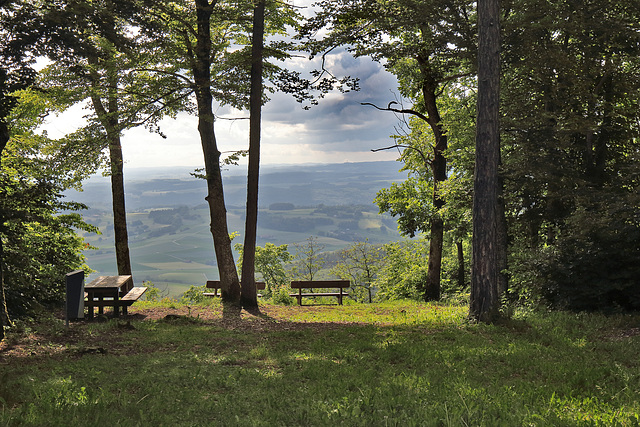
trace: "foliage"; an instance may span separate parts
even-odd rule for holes
[[[518,293],[513,298],[533,296],[546,298],[548,304],[583,309],[612,310],[637,307],[634,301],[639,287],[628,278],[636,274],[634,255],[637,251],[637,224],[635,220],[637,203],[637,162],[639,126],[640,49],[637,43],[638,2],[615,1],[611,2],[589,1],[577,10],[571,1],[550,2],[524,0],[515,2],[513,12],[505,16],[503,123],[503,172],[512,246],[510,272]]]
[[[288,251],[288,245],[285,244],[277,246],[272,243],[266,243],[264,247],[256,246],[255,261],[255,272],[261,275],[266,285],[265,296],[270,297],[281,288],[288,286],[289,278],[285,266],[291,259],[291,255]],[[243,256],[243,245],[237,244],[233,247],[239,252],[238,263],[239,268],[242,264]]]
[[[350,280],[351,285],[349,296],[357,301],[372,303],[375,291],[374,284],[383,261],[383,254],[380,247],[373,245],[366,240],[362,242],[357,242],[346,248],[339,251],[339,260],[336,266],[331,269],[332,273],[344,280]]]
[[[270,302],[274,304],[288,306],[294,305],[296,303],[296,299],[290,295],[290,289],[287,284],[287,286],[281,286],[273,291],[271,295]]]
[[[210,320],[131,320],[131,328],[122,328],[121,321],[73,323],[68,332],[59,318],[24,325],[24,333],[11,332],[5,352],[22,348],[37,355],[7,353],[0,388],[0,423],[4,425],[79,425],[88,419],[101,424],[175,425],[179,424],[210,425],[418,425],[468,425],[602,425],[634,426],[640,422],[640,375],[636,369],[640,343],[635,326],[640,324],[639,316],[623,315],[607,316],[558,312],[532,312],[500,325],[472,325],[465,322],[466,307],[401,301],[381,304],[356,304],[339,307],[265,307],[265,311],[273,321],[247,315],[231,324],[223,320],[222,306],[190,306],[212,315]],[[108,354],[96,354],[97,345]]]
[[[385,255],[384,263],[378,273],[375,285],[377,287],[376,300],[400,300],[404,299],[421,300],[424,290],[428,265],[428,244],[423,240],[390,243],[383,246],[383,251]]]
[[[427,181],[419,178],[410,177],[399,183],[392,183],[391,188],[384,188],[379,191],[374,201],[378,206],[381,213],[387,212],[394,217],[398,216],[398,229],[404,235],[414,237],[417,232],[427,232],[429,229],[429,224],[432,213],[433,207],[430,201],[433,190]]]
[[[612,197],[599,206],[581,207],[573,213],[557,244],[543,250],[541,273],[543,279],[539,288],[547,301],[556,308],[565,308],[578,311],[591,310],[619,311],[630,310],[640,311],[640,287],[637,282],[640,275],[640,266],[637,261],[640,255],[640,205],[638,197],[634,203],[629,205],[614,196],[617,191],[611,189]]]
[[[317,237],[311,236],[306,239],[305,243],[294,244],[296,252],[292,259],[293,263],[291,270],[291,276],[298,280],[314,280],[314,278],[323,267],[326,262],[322,255],[325,246],[319,243]]]
[[[90,248],[75,231],[98,232],[96,228],[84,222],[77,211],[85,209],[83,205],[63,200],[62,191],[71,187],[77,187],[81,179],[96,169],[95,156],[75,152],[75,141],[71,139],[51,140],[30,130],[37,121],[32,119],[45,109],[46,103],[38,103],[39,99],[33,92],[21,93],[21,105],[12,112],[16,118],[12,130],[13,136],[3,153],[0,180],[0,210],[3,221],[0,232],[3,241],[5,261],[5,290],[9,311],[14,315],[23,316],[30,313],[39,305],[58,304],[64,300],[64,278],[66,273],[85,266],[82,251]]]
[[[163,291],[156,286],[155,284],[150,281],[144,281],[142,285],[148,288],[141,299],[145,301],[156,302],[162,299],[167,296],[168,292],[167,290]]]
[[[211,297],[203,295],[206,291],[207,293],[206,286],[202,285],[203,286],[197,286],[191,285],[189,289],[182,294],[180,298],[180,302],[188,304],[193,303],[201,303],[205,301]]]

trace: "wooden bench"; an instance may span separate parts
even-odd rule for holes
[[[320,297],[333,296],[337,297],[339,305],[342,305],[343,297],[349,295],[343,290],[350,287],[350,280],[327,280],[323,281],[291,281],[291,287],[298,290],[298,293],[291,293],[289,296],[296,297],[299,305],[302,305],[302,297]],[[303,293],[302,289],[338,289],[338,292],[319,292]]]
[[[146,291],[147,287],[140,286],[138,287],[134,287],[127,292],[120,300],[120,304],[122,308],[123,315],[127,315],[127,308],[139,299]]]
[[[146,291],[148,287],[132,287],[125,295],[118,299],[117,305],[122,308],[122,314],[127,316],[127,308],[137,301]],[[94,297],[92,302],[88,303],[87,299],[89,296],[88,292],[84,292],[85,301],[90,308],[91,314],[89,317],[93,317],[92,315],[93,307],[99,307],[99,314],[103,314],[103,307],[110,306],[114,307],[114,313],[116,316],[118,311],[115,305],[114,298],[106,297]]]
[[[214,289],[214,292],[205,292],[204,294],[205,296],[214,297],[218,297],[222,295],[217,292],[221,289],[221,285],[219,280],[208,280],[206,283],[206,288],[210,289]],[[263,290],[267,287],[266,286],[265,282],[256,282],[256,289],[259,290]],[[262,296],[259,293],[258,296]]]

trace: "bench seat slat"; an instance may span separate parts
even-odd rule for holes
[[[331,293],[328,292],[324,293],[291,293],[290,296],[295,297],[299,296],[306,297],[327,296],[347,296],[347,293]]]
[[[128,293],[121,298],[121,301],[125,302],[129,302],[130,301],[132,303],[136,301],[146,292],[147,288],[148,287],[133,287]]]
[[[350,288],[350,280],[325,280],[323,281],[291,281],[291,287],[295,289],[305,289],[328,288]]]
[[[291,281],[291,289],[297,289],[298,293],[291,293],[290,296],[296,298],[299,305],[302,305],[302,298],[304,297],[308,298],[313,297],[337,297],[339,305],[342,305],[342,301],[344,297],[348,297],[348,293],[342,289],[350,288],[350,280],[326,280],[322,281]],[[314,289],[320,289],[324,291],[313,293],[303,293],[303,289],[311,290]],[[340,292],[329,292],[325,289],[336,289]]]

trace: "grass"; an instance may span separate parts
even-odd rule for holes
[[[130,426],[199,425],[249,426],[467,426],[592,426],[640,426],[640,316],[604,316],[592,314],[544,313],[521,313],[499,325],[476,325],[465,322],[466,307],[401,302],[384,304],[304,307],[262,306],[263,316],[257,317],[243,312],[241,318],[224,318],[218,302],[211,300],[208,305],[183,307],[174,302],[135,304],[129,312],[138,312],[129,325],[117,321],[73,323],[68,331],[61,321],[53,318],[13,330],[0,351],[0,425],[20,426],[105,424]],[[190,314],[173,320],[136,320],[143,312],[175,309]]]

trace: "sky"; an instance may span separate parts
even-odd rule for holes
[[[316,105],[307,111],[289,95],[278,93],[271,95],[271,100],[263,107],[262,120],[261,163],[267,165],[318,163],[334,163],[395,160],[398,154],[392,150],[374,153],[370,150],[393,145],[390,138],[399,122],[394,113],[379,111],[370,106],[362,106],[362,101],[383,106],[396,99],[397,80],[381,66],[369,58],[353,58],[346,50],[330,55],[326,64],[332,75],[358,77],[360,90],[356,92],[343,93],[337,92],[329,94]],[[180,114],[176,119],[165,119],[159,125],[166,139],[143,128],[133,129],[124,133],[122,140],[125,168],[186,166],[199,167],[204,163],[195,115]],[[248,120],[230,120],[218,119],[214,125],[219,148],[222,152],[248,149]],[[82,123],[82,116],[87,113],[79,104],[51,121],[44,127],[52,138],[59,137],[73,130]],[[311,61],[307,58],[293,58],[287,65],[301,71],[310,70],[318,66],[320,60]],[[248,117],[248,113],[225,107],[216,107],[217,117],[229,118]],[[310,0],[295,0],[297,6],[307,6]],[[304,14],[312,13],[307,9]]]

